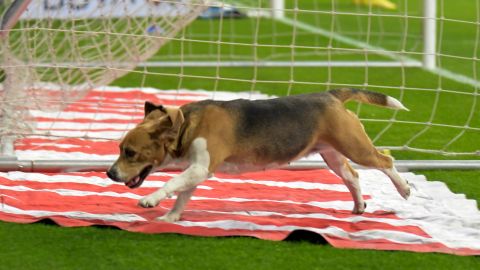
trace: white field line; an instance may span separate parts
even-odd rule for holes
[[[319,27],[313,26],[304,22],[296,21],[286,17],[281,18],[277,18],[277,20],[291,26],[308,31],[312,33],[321,35],[354,47],[365,49],[367,51],[372,52],[403,63],[417,63],[417,65],[432,73],[457,82],[475,87],[480,87],[480,82],[467,76],[453,72],[449,70],[441,68],[428,69],[424,67],[420,61],[412,58],[394,53],[389,51],[384,48],[375,46],[329,31]]]
[[[300,21],[296,21],[286,17],[281,18],[276,19],[281,22],[290,26],[298,28],[316,34],[318,34],[354,47],[365,49],[367,51],[373,52],[379,55],[381,55],[396,61],[407,63],[415,63],[421,65],[421,62],[415,59],[404,56],[399,55],[395,53],[389,51],[384,48],[371,45],[370,44],[353,39],[340,34],[335,33],[328,30],[305,23]]]

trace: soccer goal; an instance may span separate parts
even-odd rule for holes
[[[167,99],[174,105],[180,105],[187,95],[193,101],[202,93],[209,93],[210,98],[229,98],[228,93],[243,92],[240,96],[250,98],[263,97],[257,93],[273,96],[300,94],[342,87],[353,87],[382,92],[400,99],[411,112],[399,112],[357,104],[348,104],[349,108],[359,116],[373,141],[379,148],[390,150],[397,159],[405,160],[470,159],[480,156],[479,62],[480,46],[480,5],[479,1],[411,0],[392,0],[397,8],[388,10],[362,1],[342,0],[231,0],[217,1],[195,0],[3,0],[1,34],[2,84],[0,90],[1,157],[15,157],[21,147],[49,149],[60,140],[70,142],[63,147],[73,147],[75,140],[96,143],[118,138],[132,125],[118,123],[125,111],[141,112],[141,98],[153,93],[172,96]],[[109,129],[108,132],[59,132],[66,129],[73,118],[91,130]],[[435,161],[430,167],[457,165],[470,168],[479,166],[478,162],[470,161],[443,163]],[[131,90],[139,98],[134,105],[131,96],[116,97],[111,93],[125,93]],[[73,112],[80,107],[98,122],[89,122],[85,114]],[[118,111],[111,111],[113,100]],[[34,138],[27,143],[24,138]]]

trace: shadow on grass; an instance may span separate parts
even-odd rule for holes
[[[303,230],[295,230],[288,235],[283,241],[293,243],[305,242],[318,245],[323,245],[330,244],[319,234],[311,231]],[[98,224],[99,225],[92,225],[87,227],[103,230],[108,230],[123,231],[119,228],[114,226]],[[57,223],[53,220],[49,218],[46,218],[33,223],[36,224],[40,224],[50,226],[54,226],[63,227]],[[250,238],[259,239],[255,237],[242,236],[238,236],[232,235],[233,236],[228,236],[220,237],[224,239],[241,237],[242,238]],[[180,235],[188,237],[192,237],[194,238],[198,236],[187,235],[174,233],[166,233],[169,235]]]
[[[303,230],[295,230],[289,234],[287,238],[284,239],[284,241],[289,242],[306,242],[314,244],[323,245],[329,244],[328,243],[324,237],[323,237],[319,234],[311,231]]]
[[[67,227],[60,224],[59,224],[52,219],[48,218],[47,218],[31,223],[34,224],[40,224],[50,226],[63,227]],[[94,228],[108,230],[115,230],[122,231],[121,229],[115,226],[99,224],[94,224],[96,225],[90,225],[85,227]],[[72,226],[75,227],[84,227],[82,226]]]

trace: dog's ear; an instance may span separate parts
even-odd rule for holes
[[[180,109],[176,108],[172,108],[168,107],[169,108],[165,108],[166,112],[172,123],[172,130],[175,130],[173,131],[178,132],[181,126],[185,120],[184,117],[183,113]]]
[[[185,121],[183,113],[179,108],[177,108],[158,106],[149,102],[145,102],[145,110],[146,114],[143,122],[139,124],[143,126],[152,137],[166,140],[170,143],[176,141],[182,125]]]
[[[166,132],[164,134],[164,138],[167,139],[168,143],[167,144],[167,148],[169,152],[173,153],[178,149],[176,149],[178,144],[179,136],[181,129],[182,125],[185,121],[183,113],[180,109],[176,108],[166,108],[168,117],[171,121],[172,125],[170,129]]]
[[[148,117],[146,116],[151,113],[151,112],[155,110],[159,110],[163,112],[166,112],[166,110],[164,106],[162,105],[156,105],[153,103],[149,101],[146,101],[144,107],[144,117]]]

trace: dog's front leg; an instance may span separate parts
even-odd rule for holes
[[[193,189],[202,182],[207,179],[208,175],[208,168],[202,166],[197,164],[192,164],[189,168],[180,174],[174,177],[166,183],[163,187],[156,191],[144,197],[139,201],[139,205],[143,207],[154,207],[158,205],[160,201],[164,200],[165,198],[173,196],[176,192],[186,192],[189,190]]]
[[[192,188],[192,189],[185,191],[179,193],[172,209],[164,215],[160,217],[157,218],[157,220],[168,222],[175,222],[179,220],[184,209],[186,205],[190,199],[193,193],[196,189],[196,187]]]
[[[186,204],[190,198],[196,186],[208,178],[209,174],[210,155],[207,149],[207,143],[205,139],[201,138],[197,138],[192,143],[189,153],[191,160],[191,164],[185,171],[168,181],[162,188],[143,198],[139,201],[139,205],[143,207],[153,207],[159,204],[160,201],[176,193],[180,193],[172,210],[162,217],[160,219],[171,222],[174,222],[178,220]]]

